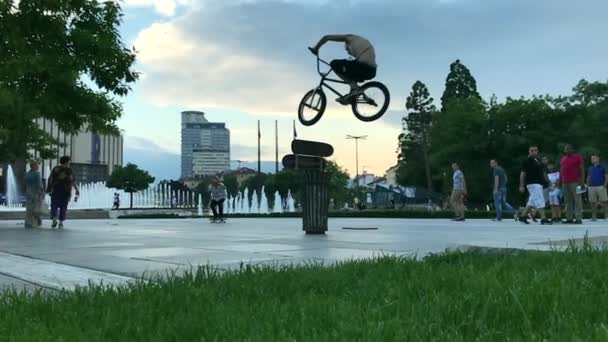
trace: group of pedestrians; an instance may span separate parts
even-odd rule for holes
[[[45,194],[49,194],[51,199],[51,208],[50,215],[52,223],[51,228],[56,228],[63,229],[66,218],[68,204],[72,197],[72,189],[75,189],[75,196],[72,200],[77,201],[79,196],[79,191],[70,165],[71,159],[68,155],[60,158],[60,164],[54,167],[45,185],[39,169],[39,164],[35,161],[30,162],[30,169],[26,174],[24,178],[26,191],[26,204],[25,227],[30,229],[42,226],[42,218],[44,214],[44,200]]]
[[[516,214],[516,220],[529,225],[529,219],[535,220],[540,217],[540,224],[550,224],[560,222],[571,224],[582,224],[583,203],[582,194],[587,192],[592,211],[592,221],[596,221],[598,209],[602,208],[604,212],[604,219],[608,218],[608,196],[607,192],[608,180],[606,169],[601,163],[599,155],[593,155],[585,178],[585,162],[583,157],[574,151],[572,144],[567,144],[564,148],[564,154],[557,165],[546,157],[540,158],[538,146],[529,146],[528,155],[521,168],[519,179],[519,191],[523,193],[528,192],[528,197],[525,207]],[[497,160],[493,159],[489,162],[493,172],[492,182],[494,206],[496,210],[496,221],[502,221],[504,211],[515,212],[514,208],[507,203],[507,190],[508,178],[506,172],[499,164]],[[464,202],[467,192],[465,176],[455,162],[452,166],[453,172],[453,189],[451,197],[451,204],[455,214],[454,221],[465,221],[465,209]],[[565,219],[562,221],[562,208],[565,204]],[[545,210],[549,206],[551,217],[547,217]]]

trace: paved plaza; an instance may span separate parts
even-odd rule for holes
[[[563,245],[569,238],[581,239],[587,231],[589,236],[598,242],[608,236],[608,222],[586,223],[582,226],[568,225],[542,226],[538,224],[525,225],[509,220],[499,223],[488,220],[470,220],[460,223],[443,220],[417,219],[330,219],[330,229],[326,235],[305,235],[301,229],[301,219],[265,218],[230,219],[227,224],[211,224],[205,219],[139,220],[68,220],[64,230],[54,232],[48,228],[25,230],[21,221],[0,221],[0,287],[70,289],[92,283],[120,284],[142,277],[148,278],[173,271],[180,273],[196,265],[211,265],[223,270],[238,268],[242,263],[283,265],[310,262],[331,263],[342,260],[368,258],[382,254],[422,256],[464,246],[534,249],[549,249],[555,241]]]

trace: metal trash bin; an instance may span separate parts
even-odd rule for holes
[[[304,170],[304,196],[302,205],[303,209],[303,230],[308,234],[324,234],[328,229],[329,193],[329,181],[330,175],[326,170]]]

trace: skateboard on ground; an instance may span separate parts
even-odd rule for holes
[[[223,218],[216,219],[212,217],[210,219],[210,223],[226,223],[226,220]]]

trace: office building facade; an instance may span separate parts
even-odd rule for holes
[[[86,131],[82,131],[77,134],[69,134],[60,130],[56,123],[51,120],[43,119],[38,119],[37,123],[39,127],[59,141],[60,145],[56,146],[56,158],[44,160],[39,160],[41,164],[41,170],[43,178],[49,177],[46,173],[54,167],[59,164],[60,157],[66,155],[71,157],[71,164],[76,180],[80,183],[86,183],[106,181],[109,176],[117,166],[123,166],[123,155],[124,141],[122,135],[116,136],[104,135]],[[33,159],[41,159],[37,151],[32,151]]]
[[[193,111],[186,111],[181,113],[182,124],[181,135],[181,178],[188,178],[203,175],[210,175],[220,173],[230,168],[230,133],[223,123],[219,123],[209,122],[205,117],[203,112]]]

